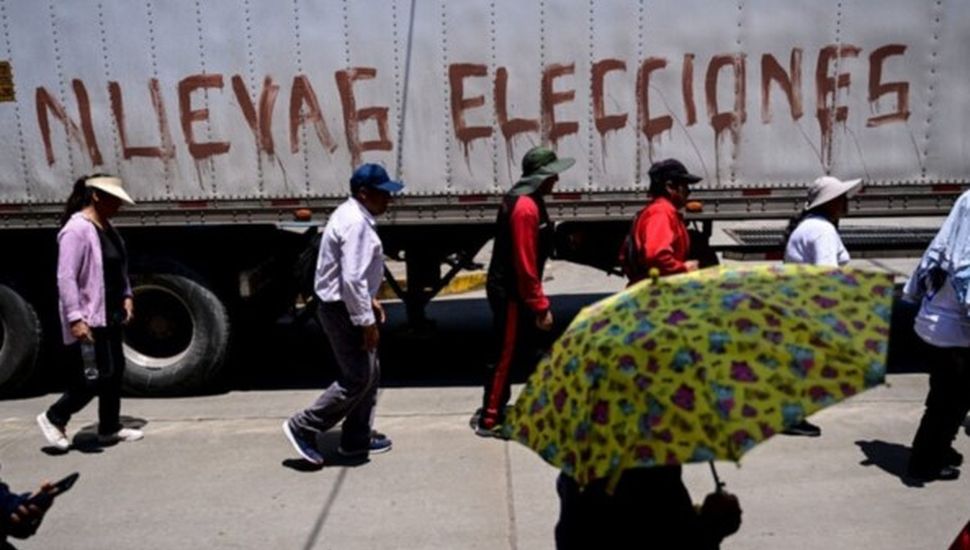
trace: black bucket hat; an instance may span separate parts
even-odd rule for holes
[[[566,170],[575,164],[575,159],[566,157],[559,158],[553,150],[542,146],[531,148],[524,156],[522,162],[522,176],[513,187],[511,193],[521,195],[531,194],[536,191],[544,180]]]

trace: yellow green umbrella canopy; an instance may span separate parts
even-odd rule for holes
[[[736,460],[754,445],[820,409],[884,381],[893,285],[890,275],[859,270],[799,265],[747,265],[735,267],[718,267],[640,283],[582,310],[544,358],[507,414],[505,432],[584,485],[597,478],[617,479],[624,469],[722,459]]]

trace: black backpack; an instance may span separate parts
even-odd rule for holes
[[[303,250],[297,257],[294,262],[292,272],[297,291],[308,299],[314,296],[314,282],[320,245],[322,240],[322,231],[314,228]]]
[[[648,272],[645,266],[638,261],[638,253],[635,236],[636,227],[639,219],[646,209],[645,206],[633,216],[630,225],[629,229],[621,245],[619,253],[619,263],[624,275],[631,281],[637,281],[647,277]]]

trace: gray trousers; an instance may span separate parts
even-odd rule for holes
[[[339,369],[339,376],[316,400],[311,406],[297,413],[290,418],[291,425],[310,437],[324,432],[343,420],[340,446],[346,449],[367,449],[369,444],[380,374],[380,368],[376,350],[372,352],[363,351],[363,332],[361,328],[353,325],[343,302],[322,302],[318,304],[317,317],[329,341]]]

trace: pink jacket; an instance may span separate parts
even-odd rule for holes
[[[70,331],[70,324],[78,320],[83,320],[91,327],[106,327],[106,314],[104,280],[101,245],[96,226],[80,212],[73,215],[58,234],[59,251],[57,273],[59,304],[63,341],[68,345],[76,341]],[[125,287],[125,296],[132,296],[130,285],[126,274]]]

